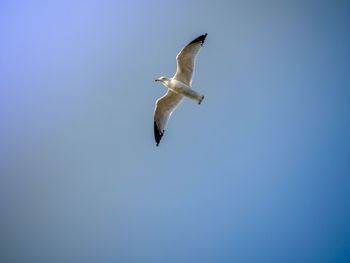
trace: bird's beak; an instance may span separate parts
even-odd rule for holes
[[[155,79],[156,82],[161,80],[159,80],[159,79]]]

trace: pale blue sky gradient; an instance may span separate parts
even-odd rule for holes
[[[0,212],[0,261],[21,263],[104,262],[136,263],[233,262],[350,262],[350,84],[350,4],[346,1],[48,1],[5,1],[0,2]],[[174,113],[159,148],[154,145],[152,114],[155,100],[165,92],[165,88],[153,81],[157,76],[174,74],[176,53],[188,42],[206,31],[209,36],[199,56],[193,87],[206,96],[201,106],[188,100]]]

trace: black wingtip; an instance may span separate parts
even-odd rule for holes
[[[163,135],[163,134],[164,133],[159,130],[157,125],[155,121],[154,124],[154,133],[156,144],[156,146],[158,146]]]
[[[208,34],[206,33],[198,37],[189,43],[188,45],[192,45],[191,44],[199,42],[203,45],[204,42]]]

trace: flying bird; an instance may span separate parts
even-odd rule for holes
[[[154,113],[154,133],[156,144],[158,147],[166,128],[169,118],[182,101],[185,96],[195,101],[200,105],[205,96],[192,89],[192,81],[194,73],[196,59],[197,55],[205,40],[208,33],[206,33],[196,38],[184,47],[176,56],[177,68],[175,75],[171,78],[162,76],[155,80],[160,82],[168,89],[165,95],[161,97],[156,101]]]

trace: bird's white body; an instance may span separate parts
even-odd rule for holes
[[[181,81],[177,80],[173,78],[167,79],[169,78],[165,78],[165,81],[162,81],[162,84],[171,91],[183,96],[187,97],[196,101],[200,104],[204,97],[204,96],[193,90],[190,86],[186,84]]]

